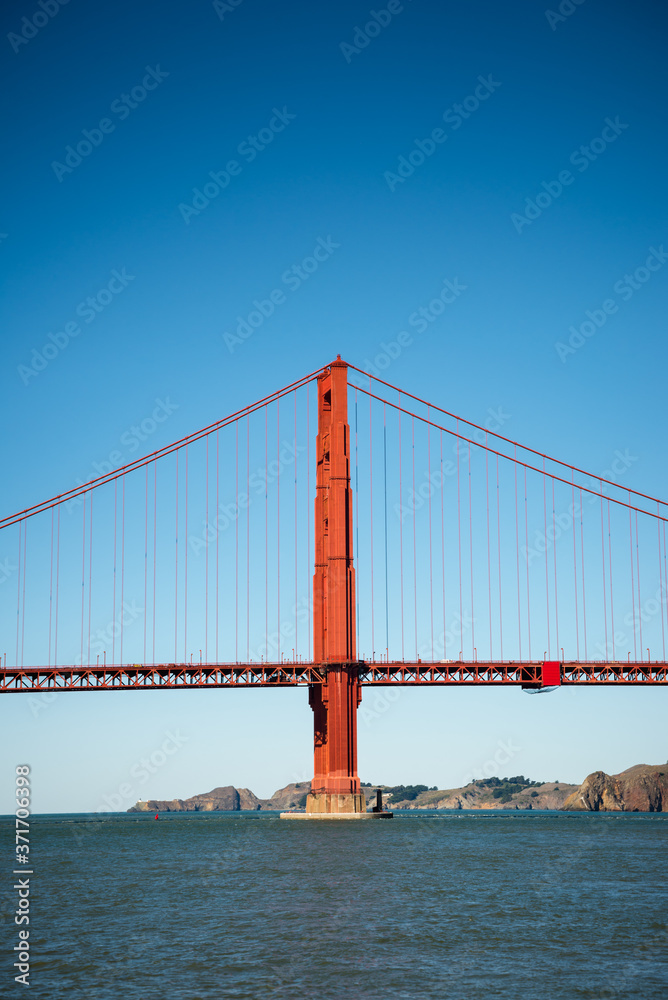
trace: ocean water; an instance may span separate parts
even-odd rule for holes
[[[46,1000],[196,1000],[212,998],[358,998],[560,1000],[604,998],[664,1000],[668,997],[668,896],[666,884],[667,815],[498,812],[408,812],[382,822],[314,823],[281,821],[276,814],[223,813],[153,816],[111,814],[106,817],[50,816],[32,817],[31,997]],[[13,980],[11,948],[16,942],[12,820],[0,820],[3,859],[1,997],[27,995]]]

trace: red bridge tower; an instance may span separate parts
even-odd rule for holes
[[[317,466],[315,510],[314,636],[314,661],[322,666],[325,678],[322,684],[312,684],[309,689],[309,701],[314,713],[314,777],[306,806],[307,813],[365,813],[366,807],[357,772],[357,709],[361,699],[355,643],[355,581],[352,539],[352,495],[350,485],[350,432],[347,413],[347,365],[339,356],[318,379],[318,431],[316,447]]]

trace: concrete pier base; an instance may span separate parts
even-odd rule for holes
[[[317,814],[361,814],[366,813],[366,803],[364,794],[360,791],[344,791],[340,792],[319,790],[309,792],[306,801],[306,813],[310,815]],[[359,781],[353,778],[340,782],[349,787],[355,783],[359,786]]]
[[[393,812],[349,812],[333,813],[283,812],[279,815],[281,819],[311,820],[320,821],[389,819],[393,817]]]

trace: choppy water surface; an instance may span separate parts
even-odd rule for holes
[[[668,904],[665,879],[668,815],[447,812],[396,814],[392,821],[352,823],[285,822],[273,814],[197,814],[164,816],[115,815],[93,824],[84,817],[33,817],[32,836],[34,872],[31,929],[33,998],[99,998],[103,1000],[231,998],[422,998],[556,1000],[566,998],[635,998],[663,1000],[668,996]],[[14,945],[13,896],[3,890],[3,938]],[[5,944],[0,996],[20,995],[10,973]],[[1,820],[2,842],[6,846],[13,831],[8,820]],[[12,869],[11,853],[4,853],[6,873]]]

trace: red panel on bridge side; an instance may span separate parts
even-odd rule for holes
[[[548,661],[543,663],[542,668],[542,686],[553,686],[561,684],[561,663],[557,661]]]

